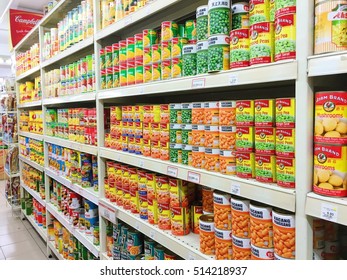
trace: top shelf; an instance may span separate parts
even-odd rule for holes
[[[27,33],[25,37],[16,45],[14,49],[16,53],[17,52],[22,50],[24,51],[28,50],[33,44],[38,43],[39,43],[39,22],[36,26],[31,29],[29,33]]]
[[[68,11],[72,10],[72,9],[77,7],[80,2],[81,1],[69,0],[62,0],[41,20],[40,25],[46,27],[52,27],[54,26],[60,21],[64,18]]]
[[[342,74],[347,73],[347,50],[342,52],[337,52],[319,55],[312,56],[308,58],[308,77],[315,77],[329,75]]]

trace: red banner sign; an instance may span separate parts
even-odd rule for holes
[[[13,49],[24,37],[25,37],[27,33],[29,33],[32,28],[36,26],[43,16],[42,14],[24,11],[11,9],[9,11],[9,20],[11,39]]]

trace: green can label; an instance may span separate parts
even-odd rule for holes
[[[189,20],[185,22],[185,26],[186,36],[188,39],[189,40],[197,40],[197,33],[196,24],[196,20]]]
[[[215,0],[209,0],[208,5],[209,12],[208,16],[209,24],[208,23],[209,29],[209,36],[220,34],[228,35],[230,31],[231,9],[229,0],[225,1]]]
[[[208,40],[208,5],[204,5],[197,8],[196,15],[196,22],[197,36],[197,40],[199,41]]]
[[[211,72],[219,71],[224,70],[229,70],[230,64],[230,58],[229,60],[230,54],[229,55],[230,49],[230,40],[229,36],[223,35],[219,35],[217,36],[213,36],[209,38],[208,43],[208,71]]]

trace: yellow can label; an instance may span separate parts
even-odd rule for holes
[[[249,16],[250,24],[251,25],[261,22],[265,22],[270,21],[270,0],[250,0],[249,4],[250,4]]]
[[[276,158],[275,156],[261,155],[256,155],[255,158],[255,170],[256,180],[261,182],[272,183],[276,182]]]
[[[257,99],[259,100],[255,100],[255,126],[266,127],[273,127],[275,122],[275,100],[273,99]]]
[[[296,59],[296,14],[287,14],[277,17],[275,23],[275,61],[278,61],[288,59]]]
[[[250,32],[250,65],[261,64],[266,63],[270,63],[274,61],[274,24],[270,22],[262,22],[251,25]],[[263,51],[259,52],[259,50],[260,49]]]

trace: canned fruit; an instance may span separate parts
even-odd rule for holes
[[[314,38],[315,36],[314,54],[347,50],[347,38],[344,34],[347,27],[347,22],[345,12],[345,6],[347,2],[346,0],[335,0],[329,1],[319,0],[315,0],[315,21]]]
[[[283,129],[277,128],[276,131],[276,154],[277,156],[288,157],[290,158],[295,157],[295,129]]]
[[[197,35],[197,39],[198,41],[207,40],[208,38],[208,5],[204,5],[197,8],[196,13],[196,23]]]
[[[220,34],[223,34],[228,35],[230,31],[230,27],[231,23],[230,21],[231,17],[231,12],[230,1],[228,1],[209,0],[208,3],[208,27],[209,33],[208,31],[209,36]]]
[[[191,41],[192,40],[197,40],[197,33],[196,24],[196,20],[187,20],[185,23],[185,32],[187,39]]]
[[[347,182],[346,178],[347,174],[347,146],[334,146],[323,144],[315,144],[314,149],[314,167],[313,190],[316,193],[323,195],[332,196],[343,197],[347,196]]]
[[[262,22],[251,25],[250,32],[250,65],[269,63],[273,62],[274,54],[274,34],[273,30],[274,28],[274,24],[270,22]]]
[[[279,98],[281,99],[276,99],[276,127],[281,128],[294,128],[295,126],[295,99],[293,98]]]
[[[261,155],[256,154],[255,159],[255,172],[256,180],[261,182],[272,183],[276,182],[276,158],[275,156]]]
[[[282,187],[291,188],[295,188],[295,159],[289,158],[285,158],[277,157],[276,162],[276,169],[277,185]]]
[[[161,45],[161,61],[167,60],[171,59],[171,51],[172,47],[171,42],[162,42]],[[152,55],[154,56],[154,52]],[[153,62],[153,59],[152,60]]]
[[[200,244],[200,251],[205,254],[208,255],[214,255],[215,253],[215,238],[214,219],[213,215],[201,215],[199,219],[199,224]]]
[[[157,33],[155,30],[147,29],[145,30],[143,30],[143,47],[146,48],[147,48],[157,43],[158,38]]]
[[[172,38],[177,37],[178,33],[178,24],[172,21],[166,21],[161,23],[161,37],[163,42],[172,40]]]
[[[171,64],[172,62],[171,69],[171,77],[173,78],[177,78],[182,77],[183,73],[182,74],[183,69],[182,64],[183,63],[181,58],[173,58]]]
[[[275,25],[275,61],[279,61],[287,59],[296,59],[296,14],[285,14],[276,18]]]
[[[232,240],[232,235],[231,230],[222,230],[215,228],[215,252],[216,254],[215,259],[218,260],[231,260],[233,259]]]
[[[289,259],[295,259],[295,216],[291,214],[285,212],[274,210],[272,214],[273,227],[274,251],[278,256]]]
[[[231,69],[243,67],[248,67],[250,64],[250,46],[249,33],[249,29],[235,29],[230,32],[230,67]]]
[[[186,44],[188,44],[188,39],[186,38],[176,37],[172,39],[171,56],[173,58],[177,58],[175,57],[181,58],[183,54],[183,46]]]
[[[332,144],[347,144],[347,92],[317,92],[315,102],[315,132],[314,141],[316,142]]]
[[[226,70],[229,70],[230,66],[230,39],[228,35],[218,35],[210,37],[209,36],[208,43],[208,71],[210,72]]]

